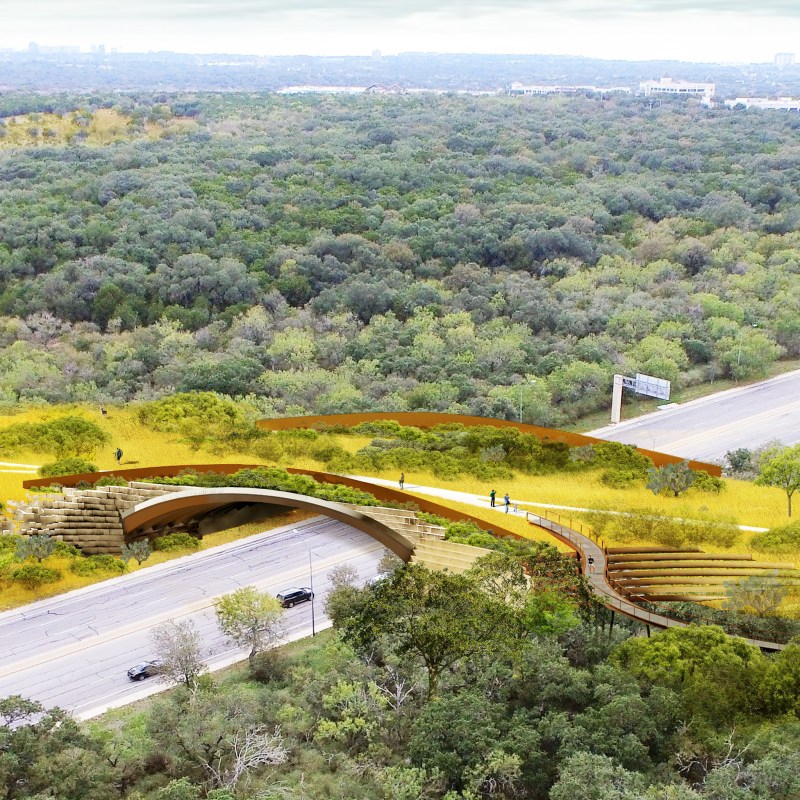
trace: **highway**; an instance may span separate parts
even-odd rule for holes
[[[385,549],[372,538],[344,524],[319,517],[191,555],[63,595],[0,614],[0,697],[17,694],[42,702],[46,707],[59,706],[84,719],[163,689],[155,678],[133,683],[125,673],[130,666],[152,657],[151,629],[168,619],[191,619],[201,633],[204,657],[213,670],[242,659],[247,654],[233,647],[218,634],[212,600],[248,584],[273,594],[290,586],[309,586],[309,551],[313,568],[315,622],[318,630],[329,625],[322,608],[329,589],[328,572],[336,564],[349,563],[358,570],[361,582],[373,577]],[[311,603],[305,603],[286,611],[287,640],[311,634]]]
[[[589,432],[592,436],[617,441],[687,458],[708,461],[722,460],[727,451],[739,448],[755,448],[776,438],[786,445],[800,443],[800,369],[766,381],[722,392]]]

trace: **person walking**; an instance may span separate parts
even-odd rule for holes
[[[115,456],[118,466],[121,462],[121,460],[123,456],[123,451],[118,447],[115,452]]]
[[[490,502],[490,508],[494,508],[496,504],[496,490],[492,489],[489,494]]]
[[[508,493],[506,493],[504,497],[505,513],[509,513],[509,510],[511,502],[510,497]]]
[[[404,487],[404,480],[405,482],[404,474],[402,471],[399,480],[399,487],[402,491]]]

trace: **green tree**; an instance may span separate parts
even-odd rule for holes
[[[215,601],[215,606],[218,624],[224,635],[240,647],[249,647],[248,660],[252,671],[257,654],[278,643],[284,634],[283,618],[284,612],[278,600],[270,594],[258,592],[254,587],[244,587]]]
[[[648,479],[646,486],[656,495],[666,490],[673,493],[673,497],[677,497],[683,492],[689,489],[694,482],[696,477],[694,471],[689,468],[687,460],[676,463],[671,463],[659,468],[654,466],[647,469]]]
[[[788,592],[788,588],[780,581],[777,569],[770,575],[753,575],[733,581],[724,581],[724,586],[727,596],[725,603],[725,608],[741,613],[754,614],[760,616],[770,616],[775,615]]]
[[[150,557],[151,553],[150,545],[148,539],[142,539],[127,544],[123,544],[121,550],[121,558],[126,563],[134,558],[140,565]]]
[[[288,759],[288,751],[278,731],[264,722],[263,696],[256,688],[240,685],[227,690],[224,695],[212,690],[199,692],[188,705],[176,694],[153,704],[146,720],[146,729],[153,742],[154,752],[167,757],[175,764],[175,771],[190,782],[203,785],[205,792],[212,790],[228,790],[235,792],[237,785],[255,769],[282,764]]]
[[[361,651],[370,649],[384,636],[398,654],[417,657],[424,666],[428,679],[428,699],[436,698],[443,673],[468,657],[489,651],[507,655],[518,643],[519,627],[504,605],[490,597],[467,577],[431,571],[419,565],[408,565],[376,585],[362,604],[358,605],[341,623],[341,632],[346,641]]]
[[[789,447],[768,451],[760,458],[759,473],[755,482],[759,485],[779,487],[784,490],[787,496],[788,510],[788,517],[792,516],[792,497],[794,493],[800,486],[800,444]]]
[[[24,561],[30,557],[35,558],[40,563],[55,552],[57,545],[57,541],[47,534],[35,534],[23,538],[17,543],[16,558],[20,561]]]
[[[612,653],[611,661],[625,669],[646,685],[660,685],[674,690],[680,695],[685,713],[689,716],[700,716],[716,725],[725,725],[756,710],[758,704],[756,688],[765,666],[765,658],[757,647],[748,644],[742,639],[728,636],[717,626],[704,625],[670,628],[650,638],[633,637],[622,644]]]

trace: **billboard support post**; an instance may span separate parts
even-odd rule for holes
[[[616,374],[614,375],[613,386],[611,416],[611,424],[620,423],[622,393],[625,388],[631,389],[638,394],[664,400],[669,400],[671,387],[670,381],[638,373],[633,378]]]

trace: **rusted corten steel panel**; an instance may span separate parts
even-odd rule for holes
[[[441,424],[456,423],[468,426],[510,427],[535,436],[541,439],[565,443],[571,446],[582,446],[601,443],[607,440],[576,433],[499,419],[452,414],[425,412],[365,412],[361,413],[292,417],[258,420],[255,425],[266,430],[283,430],[341,425],[345,427],[352,427],[365,422],[382,421],[395,421],[401,425],[423,428],[429,428]],[[657,467],[686,460],[681,457],[641,448],[637,448],[639,452],[651,459]],[[688,465],[695,470],[703,470],[714,476],[721,476],[721,466],[700,461],[690,460]]]
[[[93,483],[102,478],[109,477],[118,477],[128,481],[137,481],[152,477],[174,477],[186,470],[193,470],[197,472],[213,472],[223,474],[231,474],[243,469],[253,469],[268,466],[264,464],[191,464],[187,465],[171,465],[109,470],[105,471],[27,480],[22,483],[24,488],[49,486],[55,483],[67,487],[73,487],[80,482]]]
[[[491,529],[496,535],[522,539],[526,538],[501,526],[490,523],[483,519],[419,497],[412,497],[408,493],[348,477],[322,472],[293,468],[287,468],[288,473],[307,475],[321,482],[338,484],[360,489],[373,495],[377,500],[403,503],[412,502],[422,511],[438,515],[454,521],[471,520],[485,530]],[[269,466],[265,464],[195,464],[193,465],[170,465],[131,469],[120,469],[108,471],[29,480],[22,483],[24,487],[46,486],[56,483],[66,487],[73,487],[79,482],[93,483],[104,477],[114,476],[130,481],[142,480],[151,477],[174,477],[184,470],[190,469],[200,473],[211,472],[230,474],[242,469],[253,469]],[[304,495],[291,495],[296,498]]]

